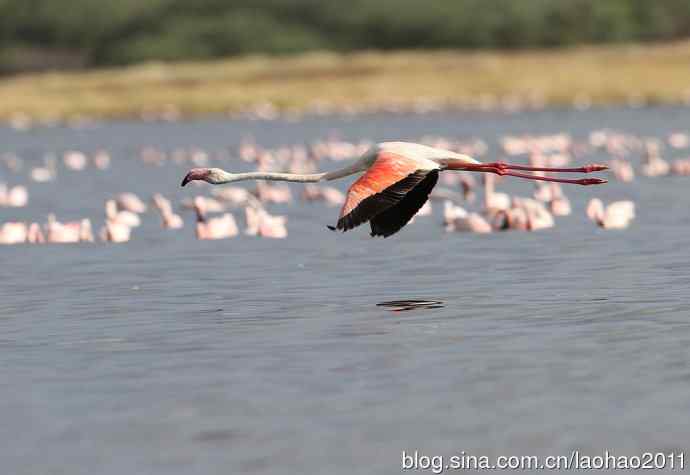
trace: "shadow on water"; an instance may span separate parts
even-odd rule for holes
[[[444,302],[435,300],[397,300],[393,301],[383,302],[377,304],[376,306],[385,307],[390,311],[396,312],[414,310],[436,309],[445,307]]]

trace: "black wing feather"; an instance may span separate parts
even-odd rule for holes
[[[438,175],[438,170],[417,170],[401,180],[397,182],[380,192],[368,197],[360,202],[352,211],[338,220],[337,229],[344,231],[351,229],[375,217],[381,213],[395,206],[405,199],[405,197],[430,175],[435,175],[434,183],[435,185]]]
[[[438,170],[433,170],[409,192],[398,203],[373,217],[370,222],[371,230],[371,236],[380,236],[387,237],[397,232],[406,225],[425,203],[438,180]]]

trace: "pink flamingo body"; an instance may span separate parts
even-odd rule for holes
[[[48,222],[46,228],[46,241],[50,243],[66,243],[89,242],[94,242],[90,219],[83,219],[80,221],[66,222],[64,223],[58,222],[52,213],[48,218]]]
[[[690,159],[679,159],[674,161],[671,165],[671,169],[674,174],[684,176],[690,175]]]
[[[54,180],[56,176],[57,170],[56,172],[55,157],[53,156],[49,156],[44,159],[45,166],[40,167],[36,167],[31,170],[30,175],[31,179],[36,182],[41,183],[48,182]]]
[[[0,244],[19,244],[27,241],[27,228],[26,223],[16,222],[5,222],[0,228]]]
[[[104,150],[98,150],[94,155],[92,159],[94,164],[96,168],[100,170],[104,170],[108,168],[110,164],[110,155]]]
[[[128,211],[118,211],[116,201],[114,200],[107,200],[105,206],[106,220],[104,225],[100,231],[100,237],[102,241],[109,242],[120,243],[129,241],[131,236],[131,228],[140,225],[140,220],[138,214]]]
[[[19,185],[9,188],[4,184],[0,184],[0,206],[15,207],[23,207],[27,205],[29,196],[26,187]]]
[[[107,218],[104,227],[101,229],[100,234],[101,240],[107,242],[120,243],[129,241],[131,236],[131,228],[125,224],[108,219]]]
[[[302,196],[302,199],[308,201],[322,201],[329,206],[342,206],[346,199],[344,194],[339,190],[333,187],[321,186],[321,187],[311,184],[307,184],[304,189]]]
[[[488,233],[492,232],[492,228],[485,218],[477,213],[469,213],[462,207],[454,205],[449,201],[444,201],[444,223],[446,231],[482,233]]]
[[[491,226],[494,230],[501,231],[514,230],[525,231],[529,230],[529,216],[525,208],[516,207],[505,210],[501,210],[490,216]]]
[[[46,242],[46,240],[39,224],[34,222],[29,225],[27,236],[27,242],[33,244],[42,244]]]
[[[535,198],[541,202],[548,204],[550,212],[555,216],[566,216],[571,214],[572,210],[570,202],[564,195],[560,186],[556,183],[550,183],[538,187],[538,190],[534,194]]]
[[[289,187],[283,184],[279,185],[270,185],[264,182],[258,182],[256,188],[256,197],[263,203],[288,203],[292,201],[292,196]]]
[[[181,206],[186,209],[195,210],[199,202],[201,207],[202,206],[205,213],[217,213],[225,211],[226,207],[225,204],[217,199],[204,196],[197,196],[192,199],[186,199],[182,201]]]
[[[590,201],[587,207],[586,213],[589,218],[602,228],[607,229],[622,229],[627,228],[635,216],[635,207],[634,202],[628,200],[612,202],[606,207],[600,199],[596,198]]]
[[[258,208],[251,206],[246,206],[245,212],[247,227],[245,231],[246,234],[272,238],[283,238],[287,237],[287,230],[286,226],[287,218],[283,216],[275,216],[271,215],[262,208]]]
[[[154,205],[161,215],[163,227],[166,229],[177,229],[182,228],[184,224],[182,219],[179,215],[174,213],[170,201],[159,194],[154,194],[153,199]]]
[[[122,193],[117,197],[116,202],[120,209],[126,211],[139,214],[145,212],[147,208],[146,204],[134,193]]]
[[[690,136],[686,133],[676,132],[668,135],[668,143],[673,147],[677,149],[685,149],[690,147]]]
[[[164,229],[179,229],[184,226],[184,222],[179,214],[172,213],[167,213],[162,215],[163,225]]]
[[[238,234],[238,229],[233,216],[229,212],[220,217],[210,218],[206,217],[204,205],[204,201],[198,197],[195,200],[195,210],[197,215],[196,232],[197,239],[204,240],[224,239],[233,237]]]
[[[81,171],[86,167],[87,163],[87,159],[86,155],[81,152],[77,151],[67,151],[63,156],[63,162],[66,167],[71,170],[77,171]]]
[[[495,177],[492,175],[486,175],[484,182],[485,193],[484,197],[485,207],[485,211],[492,212],[502,210],[508,210],[511,206],[511,199],[509,195],[505,193],[495,192]]]
[[[283,216],[271,216],[263,218],[259,226],[258,236],[276,239],[282,239],[287,237],[286,218]]]
[[[645,144],[645,159],[642,168],[643,175],[650,177],[654,177],[666,175],[670,172],[670,164],[660,156],[660,145],[658,141],[654,140],[647,140]]]
[[[630,182],[634,181],[635,177],[635,171],[630,162],[624,159],[620,158],[615,158],[609,162],[609,165],[613,174],[619,181],[624,182]]]
[[[266,180],[313,183],[338,179],[361,172],[365,173],[350,186],[336,225],[333,229],[347,231],[366,222],[370,223],[372,236],[389,236],[397,232],[411,219],[427,200],[438,179],[439,173],[447,170],[470,171],[517,177],[526,179],[585,185],[601,184],[607,181],[598,178],[580,179],[565,179],[532,175],[519,171],[548,172],[572,172],[587,173],[607,169],[602,165],[593,165],[577,168],[560,168],[532,167],[502,163],[482,163],[466,155],[413,143],[399,142],[386,142],[373,147],[352,165],[332,172],[308,174],[294,174],[270,172],[231,173],[217,168],[199,168],[190,170],[181,182],[183,186],[194,180],[201,180],[213,184],[219,184],[247,180]]]
[[[105,206],[107,219],[112,222],[122,224],[130,227],[136,227],[140,225],[141,221],[137,213],[125,210],[119,211],[115,200],[108,200]]]
[[[260,206],[260,203],[256,197],[249,191],[243,188],[231,186],[213,190],[212,195],[217,199],[231,206],[248,206],[246,205]]]

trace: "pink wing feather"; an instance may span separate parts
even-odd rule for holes
[[[398,203],[409,192],[424,179],[430,171],[439,168],[437,164],[428,160],[418,160],[391,152],[381,151],[369,170],[349,187],[346,200],[340,212],[337,229],[347,230],[357,226]]]
[[[422,169],[427,169],[428,167],[411,158],[389,152],[380,152],[373,165],[356,181],[351,186],[348,191],[346,201],[341,210],[339,218],[341,218],[348,214],[353,210],[365,199],[383,191],[387,188],[400,181],[416,171]]]

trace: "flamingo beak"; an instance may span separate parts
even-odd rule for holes
[[[191,181],[198,180],[204,180],[208,176],[209,170],[205,169],[196,168],[190,170],[187,174],[182,181],[181,186],[183,187]]]
[[[182,188],[183,187],[191,181],[192,181],[193,178],[191,177],[192,173],[191,170],[190,172],[186,174],[181,183]]]

